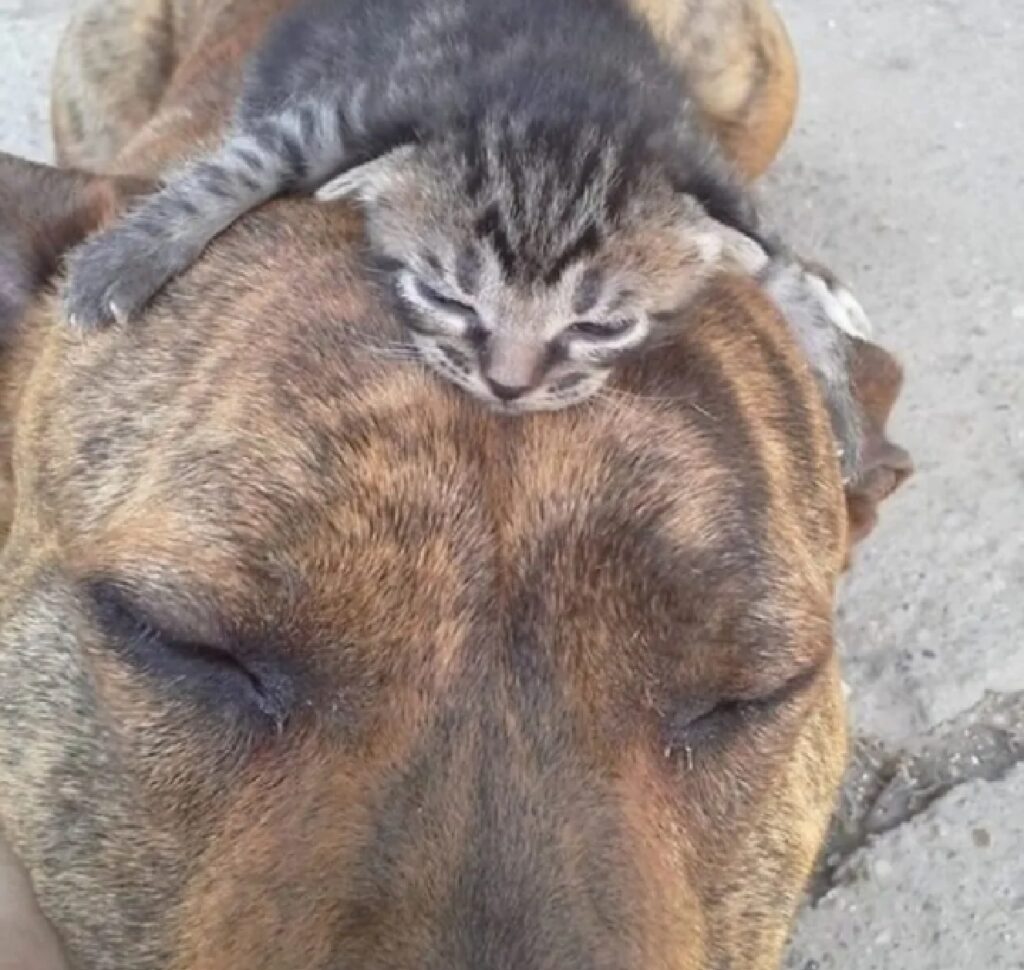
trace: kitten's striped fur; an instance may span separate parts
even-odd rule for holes
[[[135,315],[162,285],[193,263],[209,241],[248,210],[285,191],[317,192],[320,199],[355,198],[365,207],[369,247],[386,271],[406,312],[411,340],[425,362],[471,393],[506,410],[557,409],[599,391],[613,364],[645,344],[662,317],[676,313],[726,258],[732,229],[765,245],[750,200],[695,116],[682,75],[660,52],[647,26],[620,0],[306,0],[278,21],[251,64],[232,129],[214,154],[195,160],[113,229],[89,242],[71,260],[68,312],[83,327]]]

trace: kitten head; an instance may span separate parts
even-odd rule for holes
[[[319,199],[355,198],[364,207],[369,244],[391,274],[413,340],[422,359],[452,382],[502,411],[516,412],[562,408],[600,391],[615,365],[640,348],[660,321],[684,307],[722,257],[722,229],[695,197],[682,190],[665,167],[620,151],[596,132],[552,133],[504,124],[488,132],[405,146],[341,175],[318,192]]]

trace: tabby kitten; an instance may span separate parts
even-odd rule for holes
[[[82,328],[133,317],[170,278],[192,265],[209,241],[249,210],[284,191],[314,192],[319,200],[355,199],[365,211],[367,243],[404,307],[410,337],[423,361],[457,385],[499,409],[515,412],[566,407],[599,391],[614,365],[642,346],[660,322],[686,306],[708,275],[727,258],[733,231],[778,251],[760,236],[754,210],[709,137],[699,128],[682,78],[665,60],[647,29],[619,0],[305,0],[276,23],[248,69],[234,123],[217,151],[193,161],[114,227],[86,243],[72,258],[66,299],[70,318]]]
[[[719,222],[756,235],[755,214],[710,140],[698,129],[680,76],[663,60],[646,27],[617,0],[305,0],[277,22],[249,68],[234,123],[219,150],[190,164],[115,227],[91,240],[72,257],[67,302],[71,317],[82,327],[134,316],[164,283],[193,263],[210,240],[248,210],[283,191],[313,192],[324,201],[352,197],[364,206],[369,246],[386,268],[407,312],[410,336],[425,361],[471,393],[503,408],[523,410],[566,406],[597,391],[616,362],[642,344],[659,318],[684,306],[722,255]]]

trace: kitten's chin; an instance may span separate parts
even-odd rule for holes
[[[521,399],[511,403],[517,407],[517,413],[558,411],[574,407],[592,400],[601,392],[606,383],[606,376],[594,375],[591,379],[574,384],[571,389],[559,388],[558,383],[547,387],[542,387]]]
[[[425,341],[416,341],[420,359],[443,381],[469,396],[495,414],[507,417],[513,417],[532,413],[557,411],[576,406],[592,399],[601,392],[607,381],[607,374],[593,374],[566,386],[564,377],[542,385],[518,398],[507,400],[496,397],[478,373],[457,368],[438,347]]]

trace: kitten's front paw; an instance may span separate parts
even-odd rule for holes
[[[869,318],[856,297],[829,271],[815,263],[805,262],[800,264],[805,283],[816,298],[828,322],[850,336],[866,341],[871,341],[873,328]]]
[[[85,330],[95,329],[116,321],[123,324],[137,315],[173,273],[168,253],[155,247],[153,239],[141,238],[135,232],[119,231],[116,227],[110,231],[97,235],[72,252],[68,262],[68,277],[64,292],[64,300],[67,317],[72,326]]]

